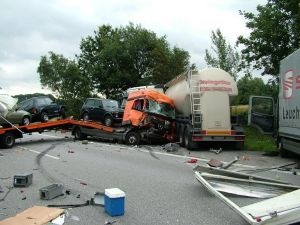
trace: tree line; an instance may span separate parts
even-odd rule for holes
[[[130,23],[126,26],[114,27],[110,25],[100,25],[93,34],[82,39],[80,45],[80,52],[71,59],[67,58],[62,55],[52,52],[42,56],[37,71],[39,73],[42,86],[50,89],[62,99],[73,112],[85,98],[101,93],[108,98],[118,99],[120,94],[130,87],[154,84],[163,84],[190,68],[195,68],[195,64],[191,63],[189,52],[177,46],[171,47],[166,36],[158,36],[155,32],[146,29],[139,25]],[[299,47],[300,41],[300,0],[268,0],[266,4],[257,6],[257,13],[239,11],[240,15],[246,19],[246,27],[250,29],[249,37],[239,36],[234,46],[228,43],[219,28],[211,34],[212,47],[205,50],[205,60],[208,66],[218,67],[230,73],[238,83],[239,95],[235,100],[235,104],[247,104],[249,95],[270,95],[275,97],[278,92],[278,84],[280,60],[290,54]],[[261,71],[261,76],[270,75],[269,82],[265,83],[261,77],[252,76],[254,70]]]

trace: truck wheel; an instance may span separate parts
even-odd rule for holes
[[[133,132],[130,132],[126,135],[125,140],[126,144],[131,145],[137,145],[141,142],[140,141],[141,138],[139,133],[135,132],[131,131]]]
[[[112,120],[111,116],[107,116],[109,115],[105,116],[104,121],[104,125],[107,126],[112,126],[113,124],[113,118]]]
[[[77,127],[74,132],[74,136],[76,140],[83,140],[87,138],[87,135],[83,134],[81,131],[80,127]]]
[[[6,133],[2,135],[1,134],[0,140],[0,144],[2,148],[12,148],[14,146],[15,142],[15,137],[13,133],[8,132]]]
[[[184,132],[184,141],[185,147],[189,150],[193,150],[197,148],[198,147],[196,142],[194,142],[191,140],[190,129],[191,128],[187,127],[186,128]]]
[[[42,112],[40,118],[41,116],[41,122],[46,122],[50,119],[49,118],[46,112]]]

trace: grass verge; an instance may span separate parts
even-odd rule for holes
[[[271,135],[267,135],[261,134],[259,130],[256,128],[248,126],[244,126],[245,135],[246,135],[244,148],[245,150],[258,151],[270,152],[273,151],[278,151],[278,150],[275,143],[275,138]]]

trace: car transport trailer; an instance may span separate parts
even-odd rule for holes
[[[71,130],[76,139],[81,139],[85,138],[88,134],[92,136],[103,137],[101,138],[120,141],[125,141],[126,136],[127,132],[123,128],[122,132],[116,128],[108,127],[96,122],[92,122],[79,120],[69,119],[63,119],[61,120],[44,122],[40,123],[35,123],[24,126],[14,126],[7,128],[0,128],[0,148],[10,148],[14,146],[15,140],[19,138],[23,138],[23,134],[28,134],[36,132],[41,133],[47,130]],[[85,132],[83,135],[83,131]]]

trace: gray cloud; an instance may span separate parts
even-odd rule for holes
[[[210,47],[210,32],[219,27],[231,43],[235,42],[237,35],[246,33],[243,18],[237,14],[239,9],[250,11],[255,10],[257,4],[265,4],[266,0],[255,0],[251,1],[233,0],[222,1],[216,0],[209,1],[199,0],[187,0],[182,2],[151,0],[133,0],[129,1],[117,0],[112,1],[94,0],[88,0],[83,2],[79,0],[53,0],[49,1],[31,0],[24,1],[20,0],[1,0],[0,5],[0,86],[6,91],[12,94],[23,93],[31,93],[37,91],[42,91],[39,82],[39,77],[36,71],[41,56],[47,54],[48,51],[53,51],[68,57],[72,58],[79,53],[79,45],[82,38],[92,34],[97,27],[103,24],[110,24],[114,26],[126,25],[131,21],[155,32],[160,36],[165,35],[172,46],[176,45],[190,52],[192,61],[200,67],[204,67],[205,63],[203,58],[205,49]]]

